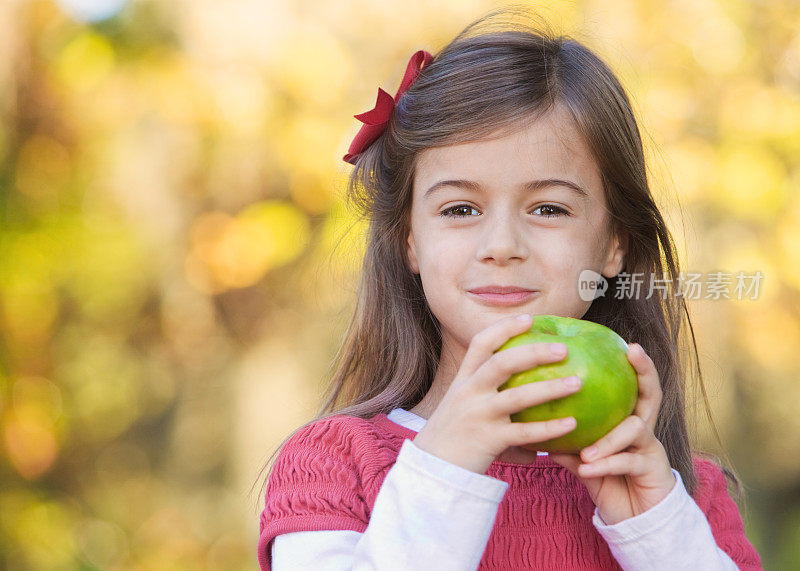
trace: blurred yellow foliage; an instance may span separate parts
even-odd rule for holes
[[[310,225],[304,214],[289,202],[263,201],[249,206],[234,217],[220,212],[205,214],[195,222],[192,232],[194,246],[186,262],[193,285],[209,292],[219,292],[229,288],[238,288],[250,286],[263,277],[268,270],[282,266],[296,258],[305,248],[310,236]]]
[[[53,63],[53,69],[57,78],[67,89],[78,92],[87,92],[101,84],[113,71],[115,64],[115,57],[113,48],[108,38],[104,36],[87,30],[79,34],[64,46]]]
[[[711,188],[712,192],[711,197],[719,210],[740,219],[756,221],[766,223],[774,220],[785,205],[789,193],[784,185],[786,174],[784,163],[771,152],[762,146],[748,144],[724,146],[719,150],[719,177],[716,185]]]

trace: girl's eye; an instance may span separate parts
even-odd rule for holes
[[[463,204],[450,207],[441,212],[440,216],[451,217],[460,217],[469,216],[469,211],[476,211],[474,207],[464,204]]]
[[[470,211],[478,212],[475,208],[466,204],[460,204],[448,208],[442,211],[440,215],[446,217],[470,217]],[[532,212],[541,211],[541,216],[548,218],[552,218],[562,216],[569,215],[569,212],[565,209],[555,205],[549,204],[539,206]]]
[[[564,215],[569,215],[568,211],[560,207],[553,205],[549,204],[545,204],[538,207],[533,211],[542,210],[542,216],[550,218],[551,217],[556,217]]]

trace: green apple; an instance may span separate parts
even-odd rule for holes
[[[617,333],[605,326],[586,320],[548,315],[536,315],[529,330],[508,340],[498,351],[525,344],[561,342],[568,347],[567,357],[559,362],[544,364],[511,376],[498,390],[502,390],[533,382],[576,375],[582,379],[582,387],[576,393],[524,409],[511,415],[511,421],[522,422],[539,421],[572,416],[578,421],[576,428],[565,435],[544,442],[528,444],[525,448],[543,451],[576,453],[601,438],[633,412],[638,396],[638,380],[635,370],[627,359],[627,344]]]

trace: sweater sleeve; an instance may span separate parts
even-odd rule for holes
[[[698,486],[694,499],[707,518],[717,545],[728,554],[741,570],[761,570],[762,566],[759,555],[746,537],[742,519],[737,505],[728,493],[726,479],[720,468],[710,460],[695,458],[694,462],[698,480]]]
[[[406,439],[395,464],[388,473],[377,496],[370,526],[358,543],[354,552],[354,569],[384,569],[388,570],[435,569],[442,571],[472,571],[478,568],[494,525],[500,503],[508,487],[508,483],[452,464],[419,448],[410,440]]]
[[[642,513],[612,525],[605,524],[595,507],[593,522],[596,528],[608,544],[615,558],[623,569],[673,570],[682,569],[696,569],[726,571],[738,569],[730,557],[717,545],[705,516],[686,491],[679,473],[672,469],[676,481],[672,489],[659,503]]]
[[[744,571],[762,569],[759,556],[746,537],[738,507],[728,493],[724,475],[713,462],[696,458],[694,462],[698,483],[693,499],[685,490],[679,473],[672,469],[677,481],[671,492],[658,504],[646,512],[613,525],[604,524],[595,510],[592,522],[608,543],[615,557],[623,568],[672,569],[692,568],[713,569],[727,569],[734,565]]]
[[[258,553],[261,569],[270,569],[271,562],[270,543],[279,534],[301,531],[336,530],[366,531],[369,519],[369,509],[361,491],[363,487],[357,466],[353,460],[352,439],[348,437],[345,420],[330,417],[301,428],[285,443],[278,455],[270,473],[265,494],[265,506],[261,514]]]
[[[275,538],[270,559],[262,564],[262,569],[293,569],[318,568],[323,560],[327,568],[346,569],[421,569],[436,568],[442,571],[462,571],[477,568],[492,530],[499,505],[509,484],[505,482],[455,466],[418,448],[409,440],[405,440],[395,464],[389,471],[377,496],[368,527],[362,534],[347,532],[287,533]],[[261,535],[265,549],[270,547]]]

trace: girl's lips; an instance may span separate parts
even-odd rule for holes
[[[528,301],[533,297],[538,294],[538,291],[519,291],[507,293],[478,293],[470,291],[468,293],[482,303],[487,305],[498,306],[509,306],[520,305]]]

